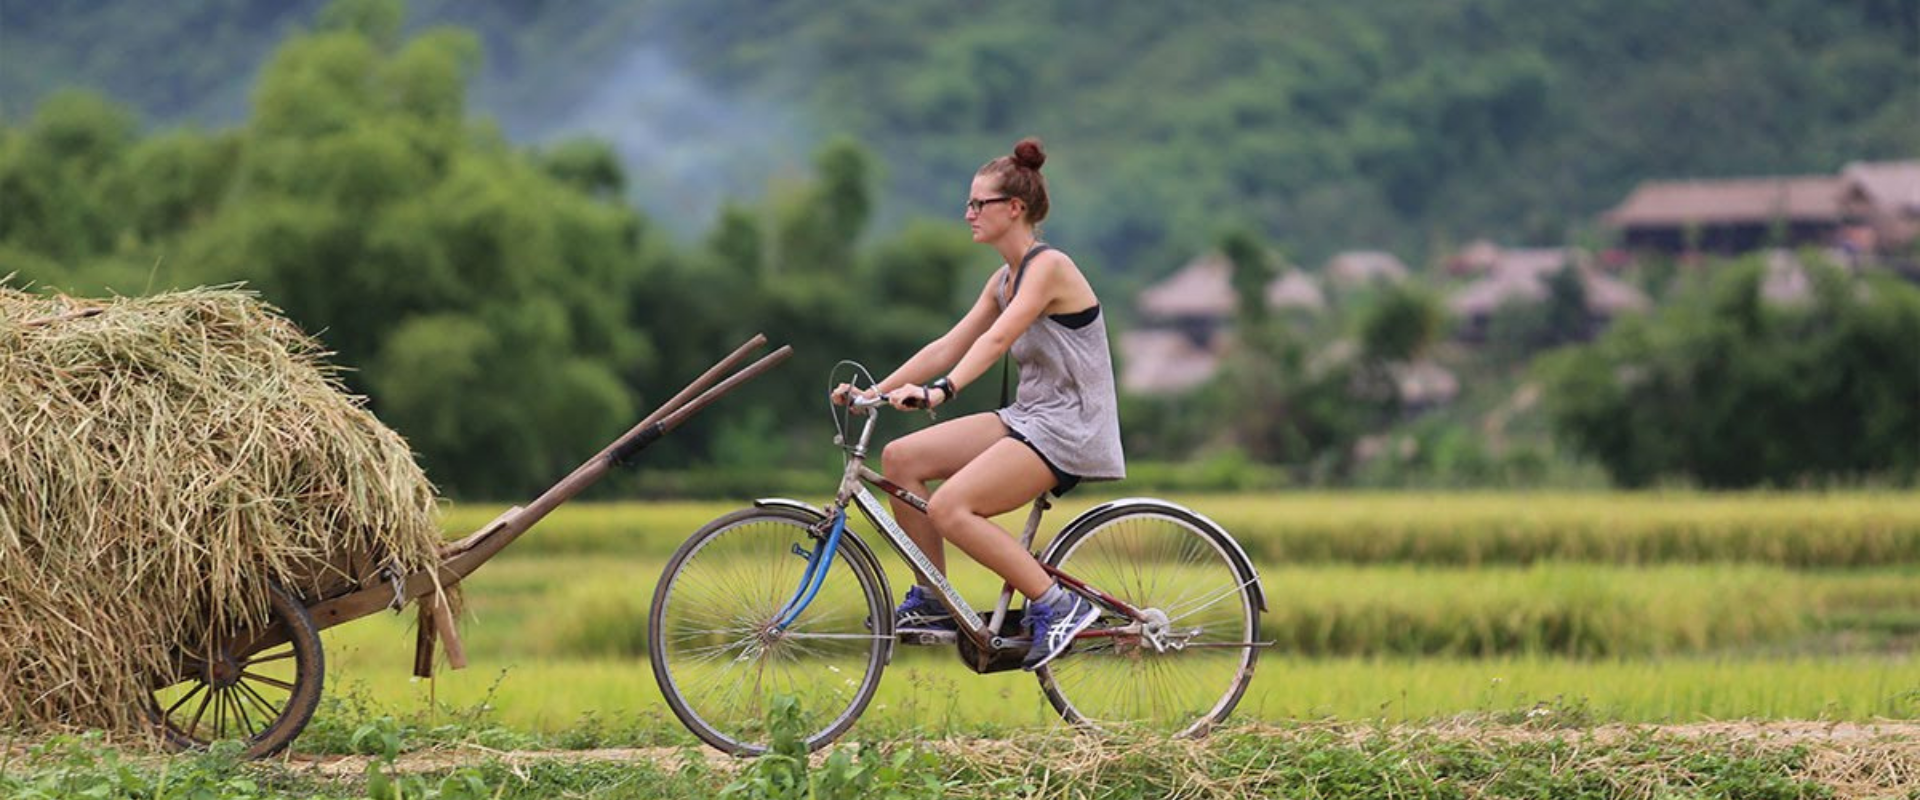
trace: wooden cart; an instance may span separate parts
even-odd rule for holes
[[[443,590],[456,585],[564,502],[605,476],[615,466],[631,462],[641,451],[718,398],[789,357],[792,348],[783,347],[734,372],[766,339],[756,335],[600,452],[526,506],[515,506],[472,535],[441,547],[438,566],[406,575],[387,573],[331,597],[304,599],[276,583],[268,584],[270,615],[264,627],[226,637],[204,653],[180,653],[177,673],[160,679],[147,713],[169,743],[183,747],[199,747],[216,740],[241,739],[251,759],[281,751],[305,728],[319,703],[325,674],[320,630],[384,611],[401,609],[408,601],[420,604],[414,674],[431,676],[436,640],[446,648],[449,664],[458,669],[466,661]]]

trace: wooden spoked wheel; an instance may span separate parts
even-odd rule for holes
[[[242,740],[246,758],[262,758],[278,752],[291,743],[309,722],[320,701],[324,676],[324,660],[319,632],[306,609],[291,592],[277,584],[269,584],[270,614],[267,627],[231,641],[217,642],[204,653],[183,653],[175,682],[154,691],[148,713],[166,740],[177,748],[198,749],[218,740]]]

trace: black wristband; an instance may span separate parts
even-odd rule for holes
[[[957,394],[957,390],[950,378],[944,376],[933,381],[925,386],[930,390],[936,389],[943,392],[943,402],[949,401]]]

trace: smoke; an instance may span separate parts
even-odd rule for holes
[[[757,196],[765,190],[770,176],[802,163],[817,139],[795,110],[727,95],[680,67],[660,45],[637,44],[567,112],[548,125],[529,126],[534,138],[545,142],[585,136],[610,142],[621,158],[628,174],[631,200],[650,215],[683,234],[705,230],[722,200]]]

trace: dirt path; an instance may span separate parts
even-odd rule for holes
[[[1920,773],[1920,722],[1834,723],[1800,721],[1756,722],[1718,722],[1677,725],[1609,725],[1592,728],[1556,728],[1500,725],[1466,721],[1384,729],[1393,738],[1430,736],[1480,740],[1525,741],[1592,738],[1606,744],[1646,736],[1737,741],[1785,747],[1803,744],[1815,752],[1816,760],[1882,759],[1890,761],[1894,767]],[[581,750],[536,750],[504,751],[470,745],[422,750],[403,755],[396,764],[396,771],[411,773],[443,771],[494,759],[513,766],[542,761],[648,762],[667,768],[697,758],[716,771],[730,772],[746,762],[707,748],[612,748]],[[1258,735],[1291,739],[1331,731],[1359,741],[1372,739],[1384,731],[1380,728],[1343,723],[1339,724],[1254,728]],[[333,778],[363,773],[372,759],[365,756],[294,756],[289,764],[296,769],[310,768]],[[941,740],[926,743],[936,751],[972,750],[980,743],[963,740]]]

